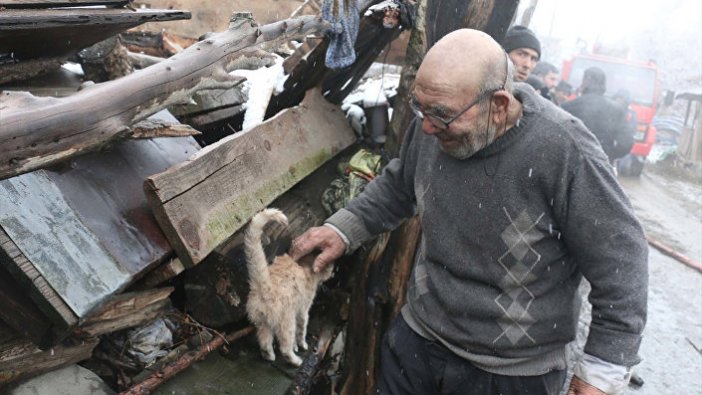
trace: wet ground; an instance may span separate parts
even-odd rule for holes
[[[633,371],[642,378],[645,383],[639,388],[630,387],[626,395],[695,394],[702,394],[702,273],[650,247],[649,262],[650,282],[649,286],[648,319],[640,351],[643,360]],[[683,177],[659,168],[647,168],[641,178],[620,178],[620,182],[627,193],[647,234],[677,251],[698,262],[702,261],[702,184],[699,177]],[[579,342],[585,341],[585,330],[579,333]],[[585,325],[588,319],[584,313],[580,321]]]
[[[651,248],[649,263],[650,276],[648,318],[640,353],[644,361],[634,370],[646,381],[639,390],[630,390],[629,394],[702,394],[702,273]],[[649,168],[640,179],[626,178],[619,179],[628,194],[647,233],[676,250],[698,262],[702,262],[702,184],[699,177],[683,177],[659,168]]]

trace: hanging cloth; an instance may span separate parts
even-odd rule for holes
[[[331,24],[331,29],[327,32],[330,38],[330,42],[326,53],[325,64],[328,68],[334,69],[338,69],[346,67],[354,63],[356,56],[354,48],[355,42],[358,34],[360,19],[356,0],[324,0],[322,7],[322,15],[323,19]]]

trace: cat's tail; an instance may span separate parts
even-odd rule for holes
[[[251,289],[257,289],[267,295],[270,291],[271,283],[268,268],[268,264],[261,240],[264,227],[268,222],[275,221],[287,227],[288,223],[287,217],[279,209],[269,208],[261,211],[253,217],[245,234],[244,244],[248,270],[249,274],[249,284]]]

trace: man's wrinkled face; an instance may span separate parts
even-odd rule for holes
[[[507,54],[515,66],[515,80],[522,82],[525,82],[536,65],[539,59],[539,54],[535,50],[528,48],[520,48],[512,50]]]
[[[558,78],[559,74],[554,72],[550,72],[545,75],[542,79],[546,88],[550,90],[555,87],[558,83]]]
[[[422,122],[422,129],[425,134],[433,136],[438,140],[441,150],[447,154],[459,160],[465,159],[473,155],[494,141],[496,137],[497,128],[492,124],[488,124],[489,115],[485,105],[492,95],[483,99],[469,110],[458,117],[446,128],[440,127],[437,122],[432,122],[430,117],[425,116]],[[449,119],[462,111],[465,104],[459,104],[446,98],[425,94],[420,87],[416,87],[414,97],[415,103],[421,107],[421,111],[427,115],[434,115],[440,118]],[[464,100],[467,104],[476,97],[472,97]]]

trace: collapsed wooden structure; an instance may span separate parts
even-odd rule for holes
[[[333,158],[354,145],[357,139],[337,105],[348,94],[383,48],[400,33],[401,27],[382,28],[382,9],[362,18],[355,64],[340,70],[327,70],[323,61],[328,41],[322,34],[328,24],[315,16],[303,16],[259,27],[248,13],[233,14],[229,30],[209,36],[166,59],[129,55],[132,62],[144,62],[119,79],[80,87],[62,97],[38,97],[26,92],[5,90],[0,93],[0,256],[0,386],[90,357],[102,336],[148,322],[172,310],[173,279],[177,279],[191,305],[185,309],[199,321],[211,326],[246,325],[242,307],[247,293],[240,230],[255,212],[271,204],[281,207],[291,217],[290,235],[320,223],[325,215],[318,203],[321,190],[335,175]],[[373,372],[382,330],[399,311],[420,230],[416,220],[409,220],[397,233],[384,235],[349,259],[357,262],[338,286],[348,290],[346,314],[320,332],[318,352],[310,354],[289,393],[307,393],[319,379],[316,369],[341,328],[346,332],[346,347],[355,351],[344,354],[341,394],[366,394],[374,387]],[[493,0],[419,3],[417,21],[399,95],[406,95],[423,52],[438,38],[459,27],[479,28],[500,39],[515,12],[517,1],[498,5]],[[187,11],[171,11],[153,14],[129,9],[127,1],[85,1],[81,3],[108,5],[104,10],[63,10],[67,21],[85,14],[97,21],[120,20],[91,42],[75,43],[73,47],[21,54],[27,58],[8,63],[17,82],[53,67],[83,48],[143,21],[188,17]],[[245,111],[240,90],[243,79],[229,75],[232,70],[272,65],[271,50],[292,37],[306,40],[283,64],[288,75],[283,92],[270,98],[264,123],[244,131],[233,130],[232,119]],[[8,17],[18,26],[30,25],[32,12],[25,7],[75,5],[75,1],[45,1],[10,2]],[[226,125],[233,135],[201,140],[200,131],[173,118],[165,109],[183,110],[179,117],[201,126]],[[397,106],[387,150],[396,153],[409,114],[402,106]],[[445,6],[460,11],[440,25],[428,25]],[[0,29],[0,54],[12,49],[10,38],[18,32]],[[49,26],[51,34],[76,34],[75,27]],[[212,92],[228,93],[227,105],[212,104]],[[182,368],[206,353],[201,350],[175,363]],[[151,389],[165,377],[148,378],[143,387]],[[45,35],[44,26],[62,22],[58,17],[31,32]],[[203,346],[209,351],[225,343],[218,340]],[[166,364],[164,371],[174,374],[178,369]],[[189,107],[193,96],[199,97],[195,109]],[[360,10],[379,1],[364,1]],[[286,248],[274,243],[269,250]]]

